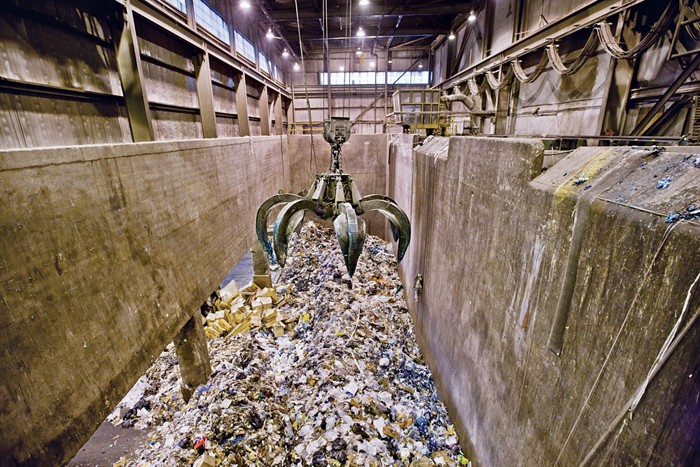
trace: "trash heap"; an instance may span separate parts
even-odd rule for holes
[[[225,465],[292,466],[467,465],[445,407],[437,397],[433,380],[416,344],[411,318],[406,308],[391,246],[376,237],[368,237],[353,280],[348,277],[332,231],[309,222],[292,242],[287,263],[275,289],[223,288],[205,320],[213,371],[208,384],[198,388],[187,404],[180,397],[176,356],[171,344],[140,381],[142,396],[131,410],[117,408],[114,422],[150,427],[150,442],[124,463],[130,465]]]

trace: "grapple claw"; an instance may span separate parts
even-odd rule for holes
[[[271,246],[267,236],[267,223],[266,223],[268,212],[275,206],[282,203],[287,203],[301,198],[300,196],[292,194],[277,194],[267,199],[259,208],[256,215],[256,233],[259,240],[269,257],[272,258],[272,246]]]
[[[310,210],[323,220],[332,219],[335,230],[349,275],[353,277],[366,235],[365,222],[358,217],[369,211],[379,211],[389,220],[394,240],[398,242],[397,258],[399,262],[403,259],[409,245],[411,236],[411,227],[407,216],[393,200],[387,196],[375,194],[363,198],[351,175],[342,172],[340,161],[340,147],[350,136],[352,125],[349,118],[333,117],[324,123],[324,138],[331,146],[331,163],[328,172],[317,174],[310,188],[304,197],[288,193],[275,195],[264,202],[258,210],[256,218],[256,233],[261,244],[271,259],[276,258],[280,266],[285,266],[289,237],[304,220],[304,211]],[[267,233],[266,219],[269,212],[275,205],[287,203],[278,214],[274,226],[271,246]]]
[[[384,195],[376,194],[371,194],[363,198],[364,201],[383,200],[388,202],[396,204],[390,197]],[[400,233],[398,228],[394,221],[392,221],[392,218],[388,218],[390,222],[390,226],[392,233],[394,241],[398,241]]]
[[[398,233],[398,243],[397,260],[400,262],[403,258],[409,245],[411,236],[411,227],[407,216],[391,198],[380,195],[370,195],[363,199],[360,203],[363,212],[378,211],[388,218],[390,222]]]
[[[285,263],[288,244],[288,234],[290,225],[293,221],[293,217],[299,212],[305,210],[313,210],[317,203],[311,199],[303,198],[299,198],[290,202],[281,210],[276,219],[273,231],[273,242],[274,250],[278,263],[283,267]],[[297,223],[302,220],[298,219]]]
[[[348,273],[352,277],[354,274],[358,260],[361,253],[366,234],[365,224],[363,220],[359,219],[350,203],[338,203],[339,215],[334,219],[333,224],[340,246]]]

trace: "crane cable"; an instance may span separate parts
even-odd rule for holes
[[[301,37],[301,32],[298,5],[298,0],[294,0],[295,7],[297,26],[301,63],[305,93],[305,97],[308,115],[311,140],[311,153],[309,163],[309,171],[312,171],[312,163],[316,173],[318,173],[318,164],[315,152],[313,132],[313,127],[311,109],[306,76],[304,57],[303,45]]]
[[[331,103],[331,81],[330,58],[329,36],[328,29],[328,0],[322,0],[323,13],[322,11],[323,19],[322,18],[323,26],[323,41],[326,53],[327,77],[327,85],[328,89],[327,96],[327,119],[330,120],[332,108]]]

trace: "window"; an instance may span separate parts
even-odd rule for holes
[[[220,15],[202,0],[194,0],[194,6],[196,23],[209,32],[227,44],[230,44],[230,39],[228,26],[221,15]],[[173,0],[177,2],[182,0]]]
[[[267,60],[265,56],[262,52],[259,52],[258,55],[259,67],[260,71],[261,71],[269,75],[270,73],[269,65]]]
[[[165,0],[166,2],[167,3],[173,6],[183,13],[186,13],[186,7],[185,0]]]
[[[275,65],[273,65],[273,76],[276,80],[281,81],[279,70],[277,66]]]
[[[330,85],[356,85],[360,86],[375,85],[385,85],[385,72],[334,72],[330,73]],[[406,72],[398,71],[387,72],[387,83],[399,85],[423,85],[430,84],[430,73],[427,71],[408,71]],[[320,73],[320,81],[321,85],[328,85],[328,73]]]
[[[249,60],[254,63],[256,58],[255,53],[255,49],[252,42],[250,41],[237,31],[235,31],[235,48],[236,52]]]
[[[388,72],[387,81],[390,84],[394,83],[398,85],[413,85],[418,84],[423,85],[430,84],[430,79],[428,71],[413,71],[404,73],[399,71],[391,71],[393,72]]]

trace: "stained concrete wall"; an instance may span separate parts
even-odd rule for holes
[[[387,179],[387,167],[389,144],[392,136],[387,134],[366,135],[362,134],[353,134],[349,140],[342,146],[342,161],[341,166],[344,172],[351,174],[362,195],[377,194],[385,194]],[[321,172],[327,172],[329,167],[330,148],[321,135],[314,135],[313,141],[316,164],[311,157],[311,135],[288,135],[290,161],[291,185],[295,192],[308,189],[311,185],[316,168]],[[367,222],[367,231],[374,235],[384,235],[385,219],[381,214],[372,212],[361,217]]]
[[[623,426],[613,422],[648,374],[663,343],[681,313],[689,288],[700,270],[700,227],[697,220],[671,226],[663,221],[669,212],[700,204],[700,169],[693,164],[700,156],[688,156],[679,149],[653,154],[649,151],[625,148],[581,148],[540,176],[543,148],[537,141],[470,138],[434,139],[413,151],[411,139],[403,135],[391,144],[389,190],[398,203],[409,207],[414,236],[401,270],[419,341],[468,455],[482,465],[576,465],[591,453],[590,462],[608,464],[696,465],[700,459],[698,351],[700,347],[700,324],[692,326],[650,384],[632,420]],[[549,336],[560,301],[570,307],[560,356],[549,350]],[[700,291],[694,290],[681,328],[700,307]],[[424,275],[423,291],[415,296],[414,275]],[[670,187],[657,190],[656,181],[672,176]],[[609,429],[611,434],[596,450],[592,447]],[[580,178],[589,178],[584,184],[572,183]]]
[[[286,137],[263,137],[24,150],[0,152],[0,186],[3,192],[0,215],[0,278],[2,329],[0,360],[0,464],[57,465],[71,457],[247,250],[254,241],[254,214],[259,204],[290,181]]]

